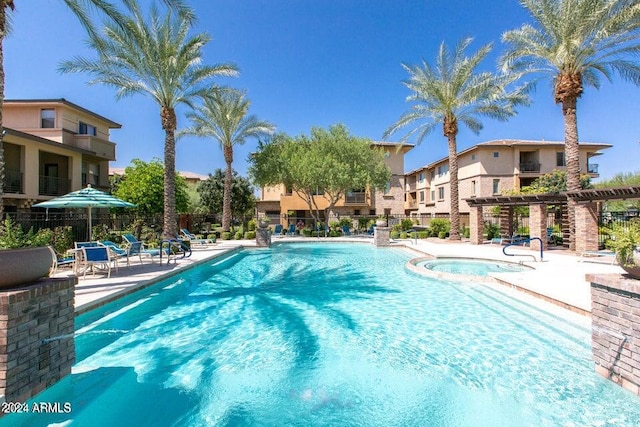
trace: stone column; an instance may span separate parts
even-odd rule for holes
[[[390,246],[390,232],[391,228],[389,227],[376,226],[374,229],[374,243],[377,247]]]
[[[532,238],[536,237],[542,239],[542,249],[547,250],[547,220],[548,210],[546,205],[540,204],[534,204],[530,206],[530,212],[529,221],[530,237]],[[530,250],[540,251],[540,242],[536,240],[530,240]]]
[[[7,402],[24,402],[70,373],[75,359],[74,326],[74,292],[77,277],[73,276],[66,278],[43,279],[33,284],[16,289],[4,289],[0,291],[0,393]]]
[[[500,219],[499,217],[500,224],[500,230],[501,236],[507,236],[511,237],[514,233],[513,224],[513,206],[500,206]]]
[[[472,244],[483,244],[483,230],[484,226],[483,207],[481,206],[470,206],[470,240]]]
[[[580,203],[575,205],[575,252],[594,251],[599,249],[598,234],[598,220],[597,203],[593,202],[589,203]]]
[[[591,283],[592,316],[592,353],[596,372],[620,385],[635,394],[640,396],[640,280],[627,278],[618,274],[587,274],[585,279]]]
[[[256,229],[256,243],[258,247],[270,247],[271,243],[271,231],[267,228],[260,228],[260,227]]]

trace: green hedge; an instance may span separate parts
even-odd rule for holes
[[[222,232],[221,235],[221,239],[224,240],[231,240],[231,233],[229,232]]]

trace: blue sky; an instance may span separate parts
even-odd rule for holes
[[[406,0],[192,0],[192,5],[200,19],[194,31],[209,33],[213,40],[204,48],[204,61],[208,63],[233,62],[241,69],[240,78],[217,80],[221,83],[246,90],[252,102],[252,113],[275,124],[279,130],[294,135],[309,132],[310,127],[344,123],[354,135],[380,140],[385,129],[399,118],[409,105],[404,101],[409,92],[401,83],[407,76],[400,63],[416,64],[423,60],[432,61],[442,40],[451,45],[466,36],[475,37],[471,50],[493,41],[495,49],[483,65],[483,69],[495,69],[495,61],[501,50],[500,35],[527,22],[528,16],[517,0],[495,0],[490,2]],[[122,129],[113,131],[111,139],[117,143],[117,160],[112,166],[127,166],[134,157],[147,161],[163,155],[164,133],[160,127],[159,109],[148,97],[136,96],[116,101],[114,88],[87,85],[90,76],[81,74],[60,74],[57,70],[61,61],[77,55],[94,57],[86,47],[83,29],[61,0],[18,1],[12,18],[13,32],[5,43],[6,99],[64,98],[122,124]],[[619,172],[639,171],[640,137],[640,88],[616,78],[612,85],[605,81],[599,90],[587,87],[578,105],[579,135],[581,141],[610,143],[614,146],[594,162],[599,163],[601,176],[606,179]],[[563,127],[560,107],[554,104],[550,82],[542,81],[532,96],[533,103],[507,122],[484,119],[484,129],[478,136],[462,128],[458,136],[458,149],[462,150],[480,142],[498,139],[563,140]],[[209,140],[191,138],[178,142],[176,165],[178,169],[205,174],[225,165],[218,145]],[[405,170],[410,170],[447,156],[446,141],[439,128],[405,157]],[[256,142],[249,139],[244,146],[236,148],[234,166],[242,175],[247,171],[247,154],[255,148]],[[178,117],[179,128],[189,125],[183,115]]]

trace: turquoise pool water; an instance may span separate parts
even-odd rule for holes
[[[519,272],[529,270],[529,267],[524,266],[513,263],[489,260],[460,259],[452,258],[441,258],[432,260],[422,261],[416,265],[433,271],[438,272],[476,276],[487,276],[491,273]]]
[[[299,244],[282,244],[269,250],[246,250],[209,263],[122,300],[78,318],[76,343],[78,352],[74,373],[32,400],[39,402],[70,402],[71,414],[25,414],[0,418],[0,426],[78,425],[83,426],[539,426],[640,426],[640,399],[595,374],[590,356],[590,332],[485,285],[440,281],[412,274],[403,265],[414,255],[395,249],[377,249],[367,244]]]

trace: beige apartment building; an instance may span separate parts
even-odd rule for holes
[[[108,162],[116,159],[116,144],[110,140],[110,129],[121,129],[121,125],[64,99],[48,99],[44,100],[5,100],[3,104],[4,148],[5,173],[3,202],[6,212],[28,211],[33,204],[83,188],[88,184],[104,190],[109,190],[108,171]]]
[[[558,170],[566,170],[564,142],[511,140],[496,140],[478,144],[458,154],[460,211],[462,215],[470,212],[469,205],[463,200],[474,197],[488,197],[500,195],[507,191],[521,188],[530,184],[540,176]],[[440,215],[448,215],[450,208],[450,190],[448,158],[447,157],[407,173],[405,179],[405,215],[428,218]],[[580,171],[596,179],[599,175],[598,164],[592,162],[593,158],[601,154],[601,150],[611,147],[611,144],[595,143],[580,143]]]
[[[378,215],[404,215],[405,211],[404,201],[405,185],[404,162],[404,155],[415,146],[408,144],[401,144],[385,142],[373,142],[371,147],[381,147],[385,153],[385,163],[391,169],[392,177],[384,191],[376,191],[372,192],[368,189],[356,189],[347,193],[343,200],[337,203],[332,212],[334,217],[343,216]],[[280,223],[286,226],[290,223],[294,223],[299,219],[307,219],[311,217],[306,201],[282,185],[262,188],[260,198],[257,204],[257,213],[259,217],[268,216],[272,223]],[[322,195],[318,195],[315,200],[321,210],[328,206],[328,200]]]

